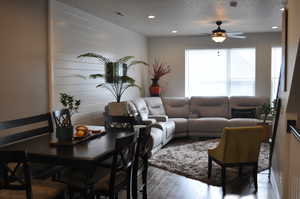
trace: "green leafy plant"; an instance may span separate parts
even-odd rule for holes
[[[275,106],[276,102],[275,100],[271,103],[265,103],[261,106],[259,110],[260,110],[260,112],[263,116],[263,123],[266,123],[266,121],[268,117],[272,117],[272,119],[275,115]]]
[[[145,61],[131,60],[135,57],[133,56],[126,56],[115,61],[113,61],[101,55],[93,53],[84,53],[86,54],[79,55],[78,58],[86,57],[90,58],[94,58],[98,60],[101,63],[106,65],[106,67],[110,67],[105,70],[111,69],[108,71],[115,71],[111,67],[116,67],[118,63],[119,64],[125,64],[125,71],[122,76],[116,75],[110,76],[109,82],[102,83],[97,85],[97,88],[101,87],[107,89],[113,95],[116,100],[116,102],[120,102],[123,94],[127,91],[126,90],[132,87],[136,87],[140,89],[142,88],[139,85],[135,84],[135,80],[127,75],[127,69],[134,65],[140,64],[144,65],[148,65]],[[92,79],[103,78],[107,78],[108,74],[92,74],[88,77]]]
[[[75,97],[65,93],[60,93],[60,100],[61,104],[65,107],[64,108],[69,110],[71,115],[77,112],[78,112],[79,107],[81,103],[81,100],[77,99],[75,99]]]

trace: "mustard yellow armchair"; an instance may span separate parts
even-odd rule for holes
[[[246,127],[224,128],[223,135],[220,140],[219,145],[214,149],[208,150],[208,179],[211,175],[212,161],[216,162],[218,164],[222,167],[222,184],[223,194],[225,194],[226,167],[239,167],[239,175],[241,175],[243,165],[244,166],[253,166],[253,175],[255,187],[255,191],[257,191],[257,175],[258,159],[260,148],[261,138],[264,131],[264,128],[260,126],[253,127]]]

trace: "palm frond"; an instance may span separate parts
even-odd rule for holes
[[[86,80],[88,78],[86,76],[82,75],[75,75],[75,76]]]
[[[105,76],[102,74],[92,74],[88,76],[90,77],[89,78],[93,79],[102,78]]]
[[[138,64],[142,64],[148,66],[149,64],[143,61],[139,61],[135,60],[131,62],[128,66],[128,67]]]
[[[124,83],[134,84],[135,82],[136,81],[132,78],[128,76],[122,76],[121,75],[120,80]]]
[[[109,59],[101,55],[94,53],[84,53],[86,54],[82,54],[77,57],[78,58],[86,57],[95,58],[99,60],[101,62],[106,63],[111,62]]]
[[[133,57],[135,56],[126,56],[124,57],[119,59],[117,62],[124,63],[125,63],[131,59],[135,58]]]
[[[95,87],[97,88],[101,87],[105,87],[106,83],[102,83],[100,84],[99,84]]]

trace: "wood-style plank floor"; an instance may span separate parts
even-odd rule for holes
[[[258,192],[254,195],[254,187],[252,181],[249,177],[242,177],[235,181],[231,184],[227,186],[227,194],[223,197],[221,187],[211,186],[206,184],[199,181],[194,180],[172,173],[154,167],[150,167],[149,171],[148,182],[148,199],[219,199],[223,198],[225,199],[271,199],[275,198],[273,194],[273,190],[271,185],[268,180],[268,170],[264,171],[258,174]],[[120,199],[124,199],[126,198],[124,193],[120,193]],[[138,198],[142,198],[141,196]]]

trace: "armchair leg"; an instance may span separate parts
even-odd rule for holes
[[[222,187],[223,195],[227,194],[226,193],[226,167],[224,166],[222,166]]]
[[[212,162],[212,160],[210,156],[208,156],[208,178],[212,177],[211,176]]]
[[[257,192],[258,185],[257,184],[257,173],[258,165],[256,164],[253,168],[253,177],[255,189],[255,192]]]

